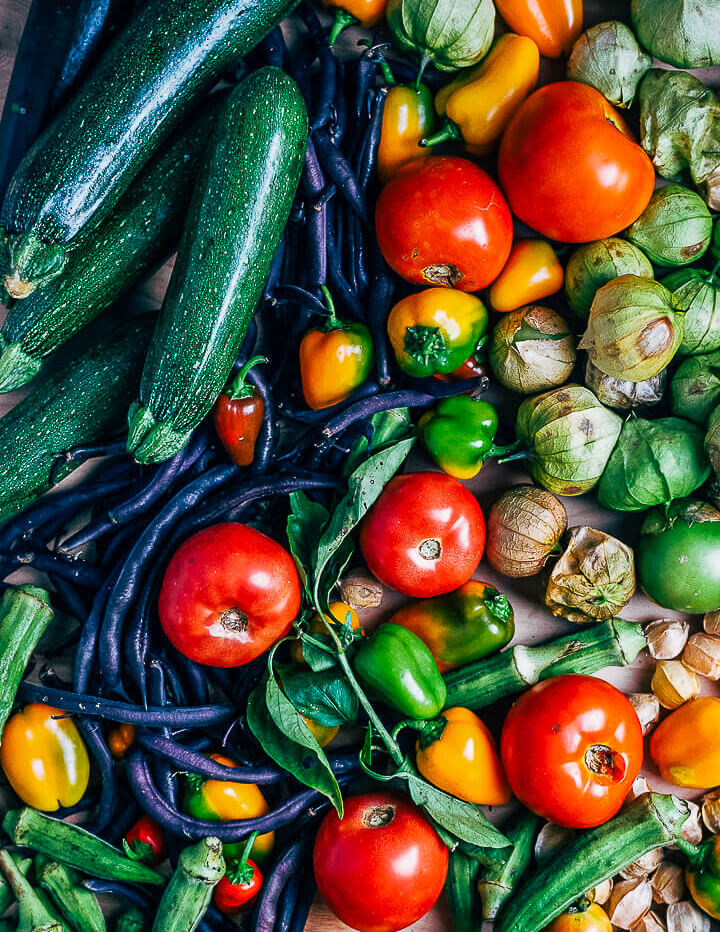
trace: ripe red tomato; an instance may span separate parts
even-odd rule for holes
[[[377,792],[346,798],[343,820],[332,810],[325,818],[316,837],[313,860],[315,875],[319,890],[329,908],[341,921],[362,932],[395,932],[417,921],[433,906],[442,891],[448,868],[448,850],[419,808],[399,795]]]
[[[171,559],[164,576],[158,603],[160,621],[169,640],[182,654],[199,663],[222,667],[240,666],[254,659],[287,633],[300,608],[301,590],[297,572],[291,556],[277,543],[259,531],[239,523],[222,523],[203,529],[185,541]]]
[[[564,675],[545,680],[525,692],[512,707],[505,721],[501,738],[502,762],[513,793],[528,808],[554,823],[572,828],[585,828],[601,825],[617,813],[642,765],[643,739],[639,720],[629,699],[613,686],[597,678],[583,675]]]
[[[500,273],[509,255],[512,242],[512,217],[501,190],[489,175],[472,162],[464,158],[443,156],[409,163],[383,188],[377,203],[375,217],[378,243],[387,263],[403,278],[416,284],[454,287],[463,291],[476,291],[490,284]]]
[[[641,147],[635,143],[622,117],[596,89],[574,82],[557,82],[537,90],[525,100],[508,125],[501,141],[498,164],[500,181],[514,215],[546,237],[567,242],[585,242],[610,236],[622,230],[635,220],[647,206],[654,188],[655,176],[651,161]]]
[[[384,584],[407,595],[424,598],[452,591],[469,580],[482,557],[485,540],[485,523],[481,509],[475,498],[458,480],[444,473],[421,472],[397,476],[392,479],[361,523],[359,538],[360,549],[371,572]]]

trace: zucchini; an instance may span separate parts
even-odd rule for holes
[[[216,123],[207,158],[193,196],[178,255],[142,375],[139,399],[130,408],[128,449],[140,463],[164,461],[182,448],[193,430],[211,408],[225,384],[261,295],[276,248],[286,225],[304,159],[307,137],[307,114],[302,94],[293,79],[276,67],[264,67],[248,76],[230,95]]]
[[[638,798],[625,810],[601,826],[578,834],[574,840],[562,847],[546,866],[524,881],[519,889],[505,905],[495,926],[495,932],[538,932],[588,891],[652,850],[677,843],[689,812],[687,804],[675,796],[650,793]]]
[[[144,356],[151,332],[151,319],[145,318],[117,328],[104,340],[61,370],[41,382],[31,393],[0,420],[0,525],[26,507],[50,488],[58,455],[78,445],[91,444],[110,438],[121,430],[124,412],[136,391]],[[55,470],[55,477],[65,475],[79,464],[70,462]]]
[[[12,297],[22,298],[60,274],[68,258],[69,244],[87,225],[94,225],[110,212],[134,177],[198,99],[210,90],[225,70],[239,61],[295,6],[294,0],[157,0],[149,0],[101,57],[84,86],[45,130],[16,170],[0,211],[6,288]]]
[[[82,239],[82,248],[73,250],[63,275],[21,302],[13,303],[0,333],[0,392],[10,391],[26,383],[39,372],[43,358],[68,340],[161,263],[176,249],[200,161],[220,103],[208,108],[160,151],[123,196],[111,215]]]

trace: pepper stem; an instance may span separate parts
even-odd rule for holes
[[[462,141],[462,134],[458,125],[447,117],[442,127],[435,133],[428,137],[422,138],[418,144],[422,147],[428,147],[437,145],[445,142],[458,141]]]
[[[241,368],[229,386],[226,393],[231,400],[235,400],[252,395],[253,391],[253,387],[247,384],[245,380],[250,370],[256,365],[263,363],[268,363],[268,358],[260,354],[249,359]]]
[[[704,859],[704,845],[697,846],[689,842],[682,838],[677,838],[676,843],[678,848],[686,857],[693,868],[700,867]]]
[[[425,325],[415,325],[406,329],[403,347],[405,353],[420,365],[426,366],[435,361],[444,363],[447,355],[446,343],[443,335],[439,328]]]
[[[321,284],[320,288],[322,292],[325,304],[327,308],[328,312],[325,328],[328,331],[342,327],[341,323],[337,318],[335,305],[331,294],[327,286]]]
[[[531,452],[527,449],[523,449],[504,457],[498,461],[501,465],[508,462],[529,458]]]
[[[255,841],[259,835],[259,831],[252,832],[246,841],[240,856],[240,864],[244,864],[247,863],[248,859]]]
[[[336,13],[335,20],[330,33],[328,41],[330,46],[332,47],[344,29],[353,24],[358,23],[358,19],[348,11],[339,7]]]
[[[506,454],[515,454],[519,447],[521,441],[517,440],[514,442],[505,446],[498,446],[493,444],[488,452],[485,456],[484,459],[492,457],[505,457]],[[503,463],[516,458],[523,458],[521,457],[510,456],[499,461]],[[525,455],[525,451],[520,451],[524,457]]]
[[[717,280],[718,276],[718,272],[720,272],[720,257],[712,268],[710,272],[709,279],[710,281]]]
[[[416,91],[418,91],[420,87],[424,73],[428,66],[432,61],[432,55],[426,51],[423,54],[421,59],[415,84]]]

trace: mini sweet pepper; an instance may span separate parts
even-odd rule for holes
[[[564,271],[551,244],[544,239],[518,239],[514,244],[510,255],[502,271],[490,288],[489,296],[491,305],[495,311],[503,313],[513,311],[523,306],[533,304],[557,292],[562,288],[564,280]]]
[[[261,362],[268,362],[265,356],[255,356],[248,360],[218,398],[213,411],[213,421],[218,436],[233,462],[237,466],[249,466],[253,462],[256,442],[263,423],[264,413],[264,401],[257,389],[246,381],[247,375],[251,368]]]
[[[367,28],[377,25],[384,17],[387,4],[387,0],[321,0],[323,7],[336,10],[334,23],[329,36],[329,44],[333,45],[343,30],[351,25],[358,25]]]
[[[581,33],[583,24],[583,0],[566,0],[562,2],[555,0],[495,0],[497,10],[510,28],[521,35],[533,39],[537,46],[541,55],[548,58],[558,58],[569,53],[575,41]]]
[[[687,886],[695,902],[702,910],[715,919],[720,919],[720,835],[715,835],[697,847],[682,841],[679,846],[688,859],[688,865],[685,874]]]
[[[380,140],[377,152],[377,169],[381,183],[385,184],[402,167],[410,162],[427,158],[431,153],[431,148],[420,148],[420,141],[432,132],[435,121],[432,93],[425,84],[414,85],[398,84],[391,87],[387,94],[383,111]]]

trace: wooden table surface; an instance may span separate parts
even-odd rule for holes
[[[517,631],[515,641],[531,644],[572,631],[574,626],[554,617],[541,604],[540,584],[536,577],[517,582],[497,575],[484,559],[475,575],[493,584],[508,594],[514,607]],[[592,496],[563,499],[568,512],[570,526],[588,524],[617,535],[632,545],[639,531],[639,517],[600,510]],[[4,101],[13,59],[31,0],[0,0],[0,102]],[[488,464],[477,479],[470,483],[484,509],[510,484],[528,480],[522,467]],[[627,692],[648,691],[653,667],[651,658],[644,652],[630,668],[602,671],[601,676]],[[132,303],[138,306],[159,306],[172,266],[170,262],[133,294]],[[628,620],[647,621],[660,617],[684,617],[660,608],[641,595],[636,595],[621,615]],[[620,0],[594,0],[586,4],[586,24],[623,15],[628,5]],[[419,932],[441,932],[452,929],[452,921],[442,900],[430,913],[410,928]],[[349,928],[332,916],[322,903],[316,903],[307,927],[310,932],[340,932]],[[403,600],[396,594],[388,592],[381,608],[369,622],[387,617]],[[649,762],[644,771],[652,787],[662,791],[670,791]],[[17,392],[0,396],[0,416],[25,393]],[[720,67],[697,74],[705,81],[716,86],[720,83]],[[543,62],[548,77],[562,78],[562,72],[557,63]],[[718,689],[706,680],[703,684],[703,693],[718,694]],[[414,454],[409,465],[428,465],[418,455]],[[357,38],[351,29],[343,41],[348,44]],[[502,818],[503,811],[487,811],[491,818]],[[114,312],[127,314],[128,304],[124,301],[122,310]],[[692,618],[693,627],[699,627],[700,619]],[[0,321],[5,314],[0,309]]]

